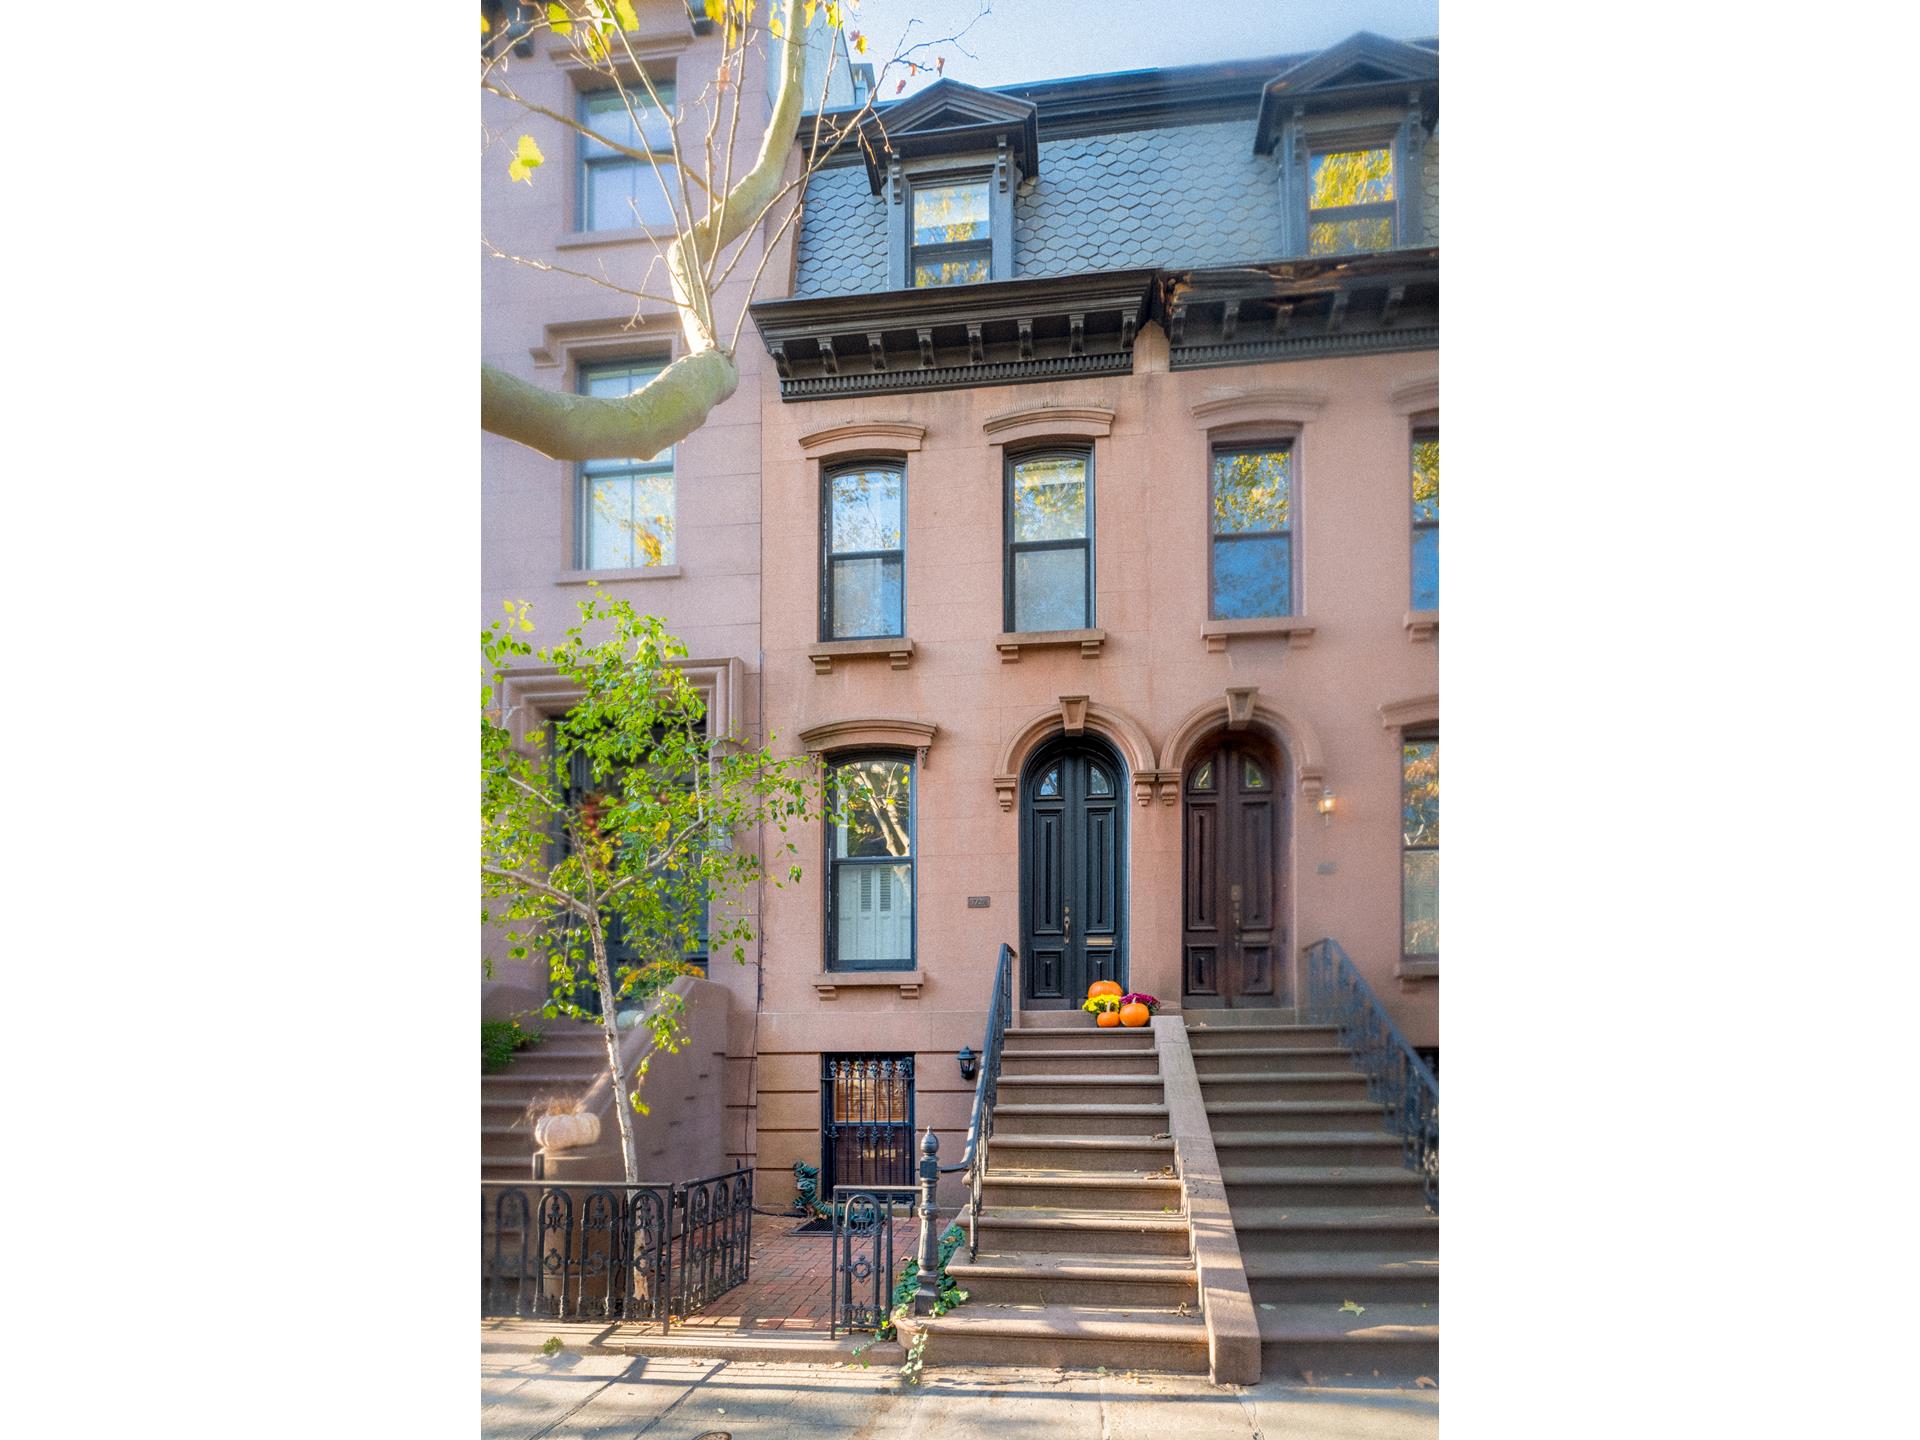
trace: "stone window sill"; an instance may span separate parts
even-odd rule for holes
[[[1436,957],[1419,959],[1403,958],[1399,963],[1397,972],[1400,979],[1407,980],[1429,978],[1438,979],[1440,971],[1440,961]]]
[[[1078,646],[1084,658],[1099,658],[1107,633],[1101,628],[1039,632],[1002,632],[995,642],[1003,663],[1018,663],[1022,649],[1060,648]]]
[[[1291,649],[1307,648],[1317,630],[1313,622],[1299,615],[1250,619],[1210,620],[1203,625],[1201,632],[1207,652],[1218,653],[1226,651],[1230,638],[1266,637],[1285,637]]]
[[[1410,643],[1436,639],[1439,621],[1437,610],[1407,612],[1403,622]]]
[[[842,988],[852,989],[897,987],[901,998],[917,998],[923,982],[923,975],[917,971],[844,971],[819,973],[813,982],[820,999],[831,1000],[837,998],[837,991]]]
[[[905,636],[847,640],[820,641],[811,646],[808,653],[817,675],[831,674],[835,660],[846,660],[885,657],[894,671],[909,669],[915,650],[915,643]]]
[[[563,236],[554,242],[556,250],[571,250],[643,242],[653,240],[669,242],[676,233],[671,227],[622,227],[624,228],[574,232]]]
[[[558,585],[571,585],[679,578],[683,572],[677,564],[637,568],[585,570],[567,570],[556,575],[554,583]]]

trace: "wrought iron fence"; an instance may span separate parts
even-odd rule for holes
[[[663,1330],[749,1278],[753,1172],[743,1168],[723,1175],[675,1184],[643,1185],[482,1181],[482,1313],[486,1315],[658,1322]]]
[[[1438,1077],[1400,1035],[1372,990],[1338,942],[1326,937],[1307,948],[1306,982],[1302,1018],[1309,1023],[1337,1025],[1342,1045],[1350,1050],[1367,1080],[1369,1096],[1385,1107],[1388,1127],[1402,1138],[1404,1163],[1423,1177],[1427,1207],[1438,1214]]]
[[[912,1206],[916,1192],[913,1186],[869,1188],[837,1185],[831,1193],[833,1224],[830,1315],[830,1335],[837,1337],[842,1330],[880,1331],[887,1324],[896,1280],[894,1222],[896,1209]]]
[[[965,1173],[968,1186],[968,1258],[977,1257],[977,1223],[981,1213],[988,1149],[993,1129],[1005,1031],[1012,1018],[1012,976],[1016,955],[1012,947],[1003,943],[1000,947],[965,1150],[957,1164],[939,1167],[939,1173]],[[933,1207],[935,1196],[923,1196],[923,1208]],[[922,1255],[929,1253],[926,1236],[919,1247]],[[927,1217],[922,1226],[930,1225],[935,1217]],[[932,1150],[937,1154],[937,1141]]]

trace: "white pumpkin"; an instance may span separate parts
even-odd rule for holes
[[[543,1149],[556,1151],[584,1147],[597,1142],[600,1132],[600,1118],[592,1112],[544,1115],[535,1123],[534,1136],[537,1144]]]

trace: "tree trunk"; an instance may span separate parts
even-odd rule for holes
[[[620,1039],[615,993],[608,957],[604,929],[596,913],[589,918],[589,930],[594,976],[601,1000],[603,1033],[612,1088],[612,1100],[619,1131],[625,1178],[628,1184],[638,1184],[640,1180],[636,1138],[634,1133],[630,1103],[620,1061]]]

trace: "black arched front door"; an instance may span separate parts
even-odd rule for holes
[[[1079,1006],[1092,982],[1106,978],[1127,986],[1125,918],[1125,772],[1109,746],[1084,736],[1059,738],[1040,749],[1026,768],[1021,789],[1022,1004],[1035,1010]]]

